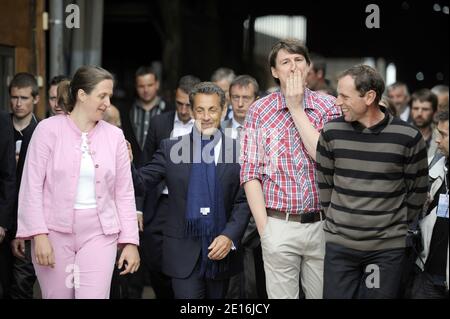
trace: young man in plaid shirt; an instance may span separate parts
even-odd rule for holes
[[[241,182],[244,186],[249,204],[260,234],[266,275],[267,290],[269,298],[299,298],[299,275],[306,298],[322,298],[323,280],[324,241],[323,224],[324,215],[321,209],[316,178],[316,148],[320,132],[324,124],[340,115],[340,109],[335,106],[335,98],[317,93],[306,88],[305,84],[310,65],[310,60],[307,48],[296,39],[285,39],[275,44],[270,53],[269,59],[272,75],[280,86],[279,90],[255,102],[247,114],[242,142],[241,159]]]

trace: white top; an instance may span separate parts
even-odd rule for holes
[[[175,112],[175,116],[174,123],[173,131],[171,133],[171,137],[177,137],[188,134],[192,131],[192,128],[194,124],[194,120],[192,117],[187,123],[183,123],[179,118],[177,112]]]
[[[234,117],[232,119],[232,129],[231,136],[233,139],[237,139],[238,137],[238,129],[241,128],[242,130],[243,126],[240,123],[236,121]]]
[[[87,141],[87,133],[82,133],[82,138],[81,149],[82,153],[80,167],[80,173],[78,182],[76,198],[74,208],[77,209],[89,209],[97,207],[96,201],[95,182],[95,169],[94,164],[92,158],[90,154],[89,147]]]
[[[239,134],[239,130],[241,130],[243,129],[243,125],[241,124],[233,117],[231,120],[231,127],[228,127],[223,129],[226,136],[233,139],[237,139],[240,138]]]
[[[402,113],[401,113],[399,117],[400,117],[400,119],[406,122],[408,121],[410,114],[410,107],[408,106],[406,106]]]

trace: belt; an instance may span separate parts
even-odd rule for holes
[[[267,212],[267,216],[269,216],[278,219],[302,223],[312,223],[323,220],[325,219],[325,215],[323,211],[322,210],[318,211],[314,211],[298,213],[293,214],[267,208],[266,210]]]

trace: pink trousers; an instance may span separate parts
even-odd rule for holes
[[[41,290],[43,299],[109,299],[111,280],[117,253],[117,244],[118,234],[104,235],[97,213],[96,208],[92,209],[75,210],[73,232],[72,234],[50,231],[49,238],[54,251],[55,259],[55,268],[37,265],[34,250],[34,243],[32,240],[32,259]]]

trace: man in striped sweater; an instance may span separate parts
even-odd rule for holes
[[[348,69],[340,75],[337,89],[338,95],[336,103],[342,110],[343,116],[327,123],[321,133],[317,147],[317,175],[320,191],[320,199],[326,213],[324,228],[326,236],[326,248],[324,270],[324,298],[394,298],[398,297],[401,276],[405,262],[405,251],[408,228],[409,224],[416,219],[426,199],[428,175],[426,146],[420,132],[415,128],[398,118],[393,118],[379,102],[385,87],[384,82],[379,73],[369,66],[359,65]]]

